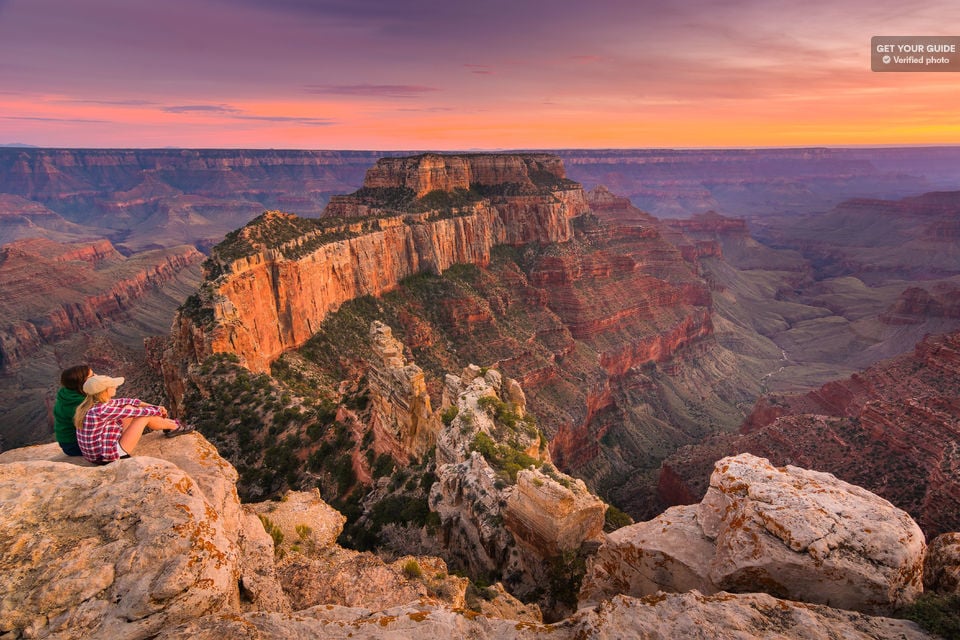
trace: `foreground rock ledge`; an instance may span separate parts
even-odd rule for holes
[[[924,536],[910,516],[874,494],[827,474],[793,467],[775,468],[766,460],[746,453],[717,461],[706,496],[699,505],[673,507],[651,521],[626,527],[611,534],[591,563],[581,591],[581,603],[597,602],[620,592],[640,597],[657,592],[697,589],[707,594],[722,590],[741,592],[765,592],[779,597],[872,613],[887,613],[914,600],[922,590]]]
[[[533,619],[506,619],[462,610],[461,578],[447,577],[450,602],[424,596],[418,585],[404,582],[401,570],[370,555],[342,549],[331,543],[343,520],[312,492],[292,495],[284,502],[268,505],[240,505],[235,492],[236,473],[198,433],[171,440],[154,433],[145,437],[134,458],[99,467],[64,458],[55,444],[0,453],[0,637],[112,640],[262,638],[542,638],[780,638],[929,639],[914,623],[777,599],[765,594],[660,594],[643,600],[621,595],[554,625],[544,625]],[[308,524],[311,532],[298,543],[310,549],[307,556],[290,550],[277,564],[273,542],[254,513],[268,516],[280,528]],[[444,570],[420,558],[426,574]],[[351,607],[341,592],[363,596]],[[287,582],[294,582],[300,598],[290,597]],[[339,578],[329,571],[331,561],[342,570]]]
[[[908,621],[868,616],[817,605],[807,605],[779,600],[765,594],[736,595],[724,593],[706,596],[695,591],[682,594],[663,594],[643,599],[618,596],[592,610],[580,612],[566,620],[550,625],[509,621],[472,615],[440,607],[409,605],[378,612],[354,608],[319,606],[290,615],[276,614],[249,614],[242,617],[212,616],[168,630],[158,636],[156,640],[220,640],[224,638],[305,640],[318,638],[363,640],[421,638],[487,638],[501,640],[529,640],[543,638],[554,640],[616,639],[673,640],[684,638],[740,640],[802,638],[806,640],[823,640],[841,638],[848,640],[916,640],[933,638]]]

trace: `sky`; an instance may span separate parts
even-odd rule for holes
[[[877,35],[960,35],[960,1],[942,0],[911,3],[896,0],[486,0],[69,0],[0,0],[0,144],[70,147],[154,148],[158,147],[421,150],[895,145],[960,144],[960,73],[877,73],[870,71],[870,38]]]

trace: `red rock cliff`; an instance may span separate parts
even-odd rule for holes
[[[832,473],[840,478],[873,491],[910,513],[929,538],[960,527],[960,400],[960,331],[927,338],[917,345],[914,352],[875,365],[847,379],[836,381],[803,395],[778,397],[761,401],[739,434],[720,436],[695,447],[683,448],[664,462],[661,474],[661,497],[668,502],[689,502],[697,500],[705,488],[705,474],[715,460],[732,452],[749,452],[767,457],[776,464],[794,464]]]
[[[418,198],[432,191],[453,191],[457,189],[470,189],[473,185],[492,186],[511,184],[524,191],[538,191],[545,182],[558,183],[567,181],[561,158],[547,154],[502,154],[448,155],[427,154],[415,157],[382,158],[367,173],[363,187],[376,188],[391,188],[398,187],[411,189]],[[579,185],[570,183],[570,187],[579,189]]]
[[[388,203],[369,204],[370,200],[346,196],[331,206],[334,212],[347,213],[344,221],[336,223],[329,210],[319,230],[302,233],[286,232],[299,224],[294,216],[271,211],[249,225],[235,239],[246,248],[242,256],[230,262],[215,252],[225,273],[205,286],[206,321],[182,312],[174,325],[175,351],[168,360],[168,387],[176,398],[175,370],[219,351],[237,354],[245,367],[258,372],[267,371],[271,362],[286,350],[299,347],[315,333],[325,317],[346,301],[365,295],[380,295],[396,287],[403,278],[422,272],[441,273],[455,263],[489,264],[491,248],[499,244],[512,244],[564,242],[573,237],[569,219],[587,210],[581,189],[563,178],[561,162],[548,156],[429,156],[382,160],[368,175],[369,184],[399,186],[411,174],[426,176],[413,181],[421,188],[456,188],[460,168],[467,172],[473,181],[518,180],[525,175],[531,186],[535,177],[542,184],[521,194],[474,199],[442,211],[423,206],[402,211]],[[376,210],[382,217],[353,221],[359,210],[363,215]],[[285,242],[276,240],[281,232],[287,233]]]
[[[147,291],[161,286],[182,269],[201,260],[201,254],[191,247],[146,252],[127,258],[118,253],[109,241],[66,245],[42,239],[30,239],[5,245],[0,251],[0,281],[4,294],[0,308],[7,320],[0,332],[0,368],[9,369],[15,367],[42,345],[51,343],[89,328],[100,326],[130,309]]]

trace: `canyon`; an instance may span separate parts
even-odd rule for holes
[[[593,152],[387,156],[375,152],[2,151],[18,190],[0,198],[4,257],[11,323],[3,340],[5,370],[4,417],[18,425],[0,448],[32,441],[44,416],[42,383],[23,383],[83,352],[96,369],[129,376],[130,389],[191,418],[237,470],[235,491],[247,503],[283,497],[323,514],[322,538],[301,534],[280,508],[256,507],[286,564],[249,560],[240,607],[251,598],[282,614],[348,596],[356,589],[315,585],[308,576],[333,561],[342,579],[401,572],[362,552],[373,548],[389,560],[413,556],[435,576],[455,569],[493,587],[484,592],[501,612],[540,609],[549,621],[574,614],[585,566],[610,541],[602,533],[630,521],[607,502],[641,521],[671,505],[697,503],[717,459],[746,450],[784,464],[829,471],[888,499],[915,519],[928,538],[960,528],[950,515],[957,512],[956,338],[960,264],[956,262],[957,192],[917,193],[950,180],[931,167],[951,149],[919,150],[790,150],[762,152]],[[433,593],[455,594],[434,613],[464,604],[463,584],[438,578],[407,587],[390,607]],[[698,581],[679,607],[718,606],[711,592],[724,581],[700,566]],[[567,175],[572,166],[582,175],[645,183],[638,191],[582,186]],[[646,189],[660,192],[658,217],[633,205]],[[303,558],[304,549],[331,548],[333,537],[357,550]],[[905,157],[928,173],[887,178]],[[298,598],[280,595],[273,572],[299,589]],[[59,284],[72,277],[84,282],[85,299]],[[798,202],[823,204],[820,213],[797,213]],[[602,593],[629,609],[620,586]],[[796,169],[792,187],[775,176],[785,167]],[[269,550],[255,524],[251,536],[262,555]],[[874,199],[838,201],[862,188]],[[764,207],[793,187],[797,198]],[[690,541],[719,535],[714,523]],[[876,233],[858,234],[867,219],[876,221]],[[773,597],[809,598],[774,589]],[[229,594],[216,607],[235,609]],[[804,197],[800,185],[823,188]]]
[[[960,395],[960,333],[954,332],[924,339],[912,352],[874,365],[845,379],[830,382],[803,395],[776,394],[762,398],[737,433],[720,435],[702,444],[682,448],[664,461],[659,481],[663,501],[676,504],[694,502],[703,494],[714,459],[737,452],[748,452],[768,458],[776,464],[810,465],[875,492],[913,515],[929,538],[960,528],[960,425],[957,399]]]
[[[386,157],[354,196],[333,195],[347,184],[362,185],[360,174],[381,154],[320,152],[67,151],[2,149],[10,210],[22,223],[24,215],[53,216],[91,231],[99,221],[109,221],[118,253],[135,259],[144,247],[177,241],[148,220],[174,220],[156,209],[169,198],[250,198],[234,212],[246,216],[273,204],[306,214],[328,211],[317,222],[276,212],[231,235],[223,250],[240,254],[208,260],[208,272],[244,274],[223,285],[237,290],[222,295],[206,283],[184,308],[230,319],[216,327],[181,319],[174,334],[181,357],[164,369],[166,391],[137,370],[151,371],[143,361],[105,358],[111,338],[95,339],[94,361],[124,369],[138,392],[179,403],[188,366],[218,351],[240,354],[250,371],[263,372],[309,341],[337,308],[369,293],[387,301],[389,324],[425,370],[425,388],[437,401],[444,374],[473,362],[496,364],[531,391],[530,410],[542,419],[557,465],[575,472],[605,496],[639,516],[653,516],[663,505],[657,495],[659,462],[677,447],[739,426],[760,392],[811,388],[909,348],[926,334],[955,327],[953,272],[938,272],[936,280],[879,281],[861,268],[817,276],[823,250],[804,244],[775,246],[773,212],[741,218],[706,212],[687,220],[661,221],[604,188],[581,192],[564,171],[621,180],[665,180],[671,168],[688,177],[704,168],[750,191],[747,179],[762,164],[771,184],[784,168],[796,169],[796,180],[820,180],[839,170],[858,189],[912,162],[919,176],[889,187],[906,190],[943,184],[944,176],[932,167],[949,158],[951,150],[785,150],[765,152],[568,152],[529,155],[528,165],[504,155],[467,154],[455,160],[433,154],[409,158]],[[937,195],[843,206],[825,213],[824,229],[850,209],[892,211],[885,219],[917,211],[932,232],[949,223],[950,197]],[[21,433],[7,435],[8,445],[27,442],[46,429],[43,403],[22,410],[10,399],[11,414],[26,423]],[[37,352],[48,380],[86,328],[75,334]],[[33,347],[27,333],[11,330],[7,351],[28,353]],[[12,387],[35,375],[29,361],[7,373]],[[435,311],[421,295],[432,287],[449,299]],[[198,224],[191,241],[206,252],[213,240]],[[106,323],[132,343],[123,324],[128,310]],[[416,201],[418,193],[427,203],[389,215],[390,206]],[[43,385],[32,383],[15,396],[30,402]],[[280,198],[309,191],[310,206]],[[284,240],[251,236],[283,227]],[[171,345],[151,342],[157,363]],[[835,247],[835,264],[856,264]],[[439,274],[450,283],[416,280]],[[166,317],[150,320],[164,334]],[[774,245],[754,241],[755,228]],[[184,299],[165,302],[167,315]],[[70,230],[58,221],[50,234]],[[479,272],[451,266],[477,264]]]
[[[427,389],[437,398],[446,372],[474,363],[497,367],[530,391],[530,411],[540,419],[559,467],[575,471],[595,486],[615,487],[642,464],[648,477],[677,442],[693,442],[710,431],[707,424],[671,424],[670,406],[653,409],[656,428],[645,423],[652,416],[632,413],[636,404],[619,381],[643,377],[640,365],[671,361],[675,355],[695,345],[719,363],[707,375],[718,385],[735,363],[709,340],[712,330],[710,291],[675,247],[663,239],[651,219],[637,225],[609,226],[587,209],[602,209],[604,194],[586,194],[563,176],[561,164],[534,156],[510,163],[495,155],[449,159],[453,182],[429,155],[417,157],[433,186],[465,184],[464,171],[505,180],[500,189],[474,182],[476,194],[468,204],[441,210],[411,200],[402,211],[381,190],[407,188],[411,166],[390,158],[370,171],[371,182],[355,195],[338,197],[329,207],[338,214],[321,231],[288,215],[270,211],[215,247],[207,266],[210,276],[194,303],[181,310],[163,367],[172,406],[181,408],[189,386],[208,387],[207,381],[192,381],[199,364],[218,353],[230,353],[252,373],[265,372],[293,348],[309,361],[317,351],[337,351],[322,336],[325,322],[336,323],[340,310],[374,293],[379,310],[365,319],[389,325],[425,372]],[[598,443],[611,429],[628,431],[630,448],[614,447],[615,465]],[[338,360],[313,366],[359,379],[372,364],[355,364],[351,373]],[[655,485],[648,479],[642,488],[628,487],[631,503],[646,505]],[[363,326],[347,339],[361,355],[370,341]],[[733,400],[717,397],[724,421],[730,422]],[[374,204],[380,215],[365,219],[347,209],[366,210]],[[658,386],[649,382],[637,392],[660,394]],[[334,397],[341,380],[330,380],[326,387]],[[725,387],[743,401],[749,394]],[[700,390],[687,388],[679,393],[703,395]],[[384,187],[384,175],[392,175],[392,186]]]

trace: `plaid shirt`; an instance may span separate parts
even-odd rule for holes
[[[122,398],[114,398],[105,402],[96,404],[87,412],[82,425],[77,431],[77,441],[84,458],[90,462],[99,463],[111,462],[119,458],[117,444],[123,432],[122,419],[140,416],[161,416],[161,409],[157,406],[141,406],[140,399]]]

